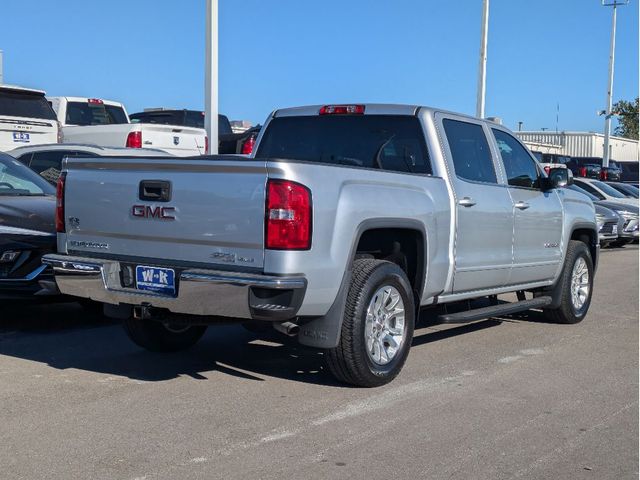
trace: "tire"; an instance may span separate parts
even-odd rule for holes
[[[411,285],[404,271],[397,265],[388,261],[369,259],[355,259],[353,266],[352,277],[344,313],[338,346],[324,351],[328,369],[340,382],[363,387],[377,387],[388,383],[396,377],[404,365],[410,349],[414,330],[415,316],[414,300]],[[368,315],[368,310],[374,311],[376,304],[379,315]],[[403,315],[395,310],[403,303]],[[374,303],[377,298],[381,303]],[[373,357],[379,357],[377,362]]]
[[[206,330],[206,325],[176,325],[174,326],[154,320],[141,320],[131,318],[124,320],[123,325],[127,334],[132,341],[139,346],[153,352],[171,352],[184,350],[193,346],[202,337]]]
[[[589,309],[593,291],[593,264],[590,252],[586,244],[580,241],[570,240],[568,247],[565,262],[559,281],[561,286],[561,302],[558,308],[544,310],[545,316],[551,321],[557,323],[570,324],[574,324],[578,323],[584,319]],[[573,280],[574,274],[580,262],[584,262],[588,276],[587,282],[588,286],[588,291],[580,306],[576,306],[573,301]]]

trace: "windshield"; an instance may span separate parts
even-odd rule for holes
[[[568,188],[572,190],[583,194],[590,198],[593,201],[598,201],[599,199],[595,196],[583,189],[579,187],[574,184],[567,187]]]
[[[612,187],[603,182],[598,181],[594,181],[593,183],[595,187],[596,187],[609,196],[616,198],[627,198],[627,196],[621,193]]]
[[[432,173],[420,122],[415,116],[389,115],[319,115],[315,116],[281,117],[273,119],[269,124],[256,154],[256,158],[275,159],[286,159],[319,163],[427,174]]]
[[[55,195],[55,189],[40,176],[18,161],[6,155],[0,156],[0,196],[32,196]]]
[[[56,119],[55,113],[43,94],[13,90],[6,90],[0,89],[0,115],[6,116],[52,120]]]
[[[83,126],[94,125],[127,124],[127,117],[124,110],[121,106],[107,105],[100,103],[78,102],[69,102],[67,105],[66,118],[66,124]]]

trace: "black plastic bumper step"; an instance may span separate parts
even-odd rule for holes
[[[548,296],[542,296],[527,300],[490,306],[451,314],[446,314],[438,316],[438,320],[442,323],[452,324],[465,323],[497,316],[515,313],[535,308],[543,307],[551,303],[552,298]]]

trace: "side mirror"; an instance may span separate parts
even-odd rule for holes
[[[548,177],[545,179],[544,186],[544,190],[548,190],[556,188],[565,187],[573,184],[573,175],[571,171],[567,168],[551,168],[548,173]]]

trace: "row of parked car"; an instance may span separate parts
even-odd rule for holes
[[[204,126],[204,113],[200,111],[184,110],[150,109],[129,115],[123,103],[104,99],[81,97],[46,97],[44,91],[0,84],[0,151],[9,151],[21,146],[60,143],[92,144],[107,147],[149,148],[170,153],[176,156],[202,155],[209,152],[208,140]],[[239,133],[234,133],[227,116],[219,115],[218,122],[219,154],[250,154],[260,129],[259,125]]]
[[[532,151],[533,154],[541,164],[551,166],[562,164],[566,165],[572,172],[575,177],[593,178],[598,180],[632,183],[638,184],[639,179],[638,161],[618,161],[610,160],[607,167],[603,167],[603,159],[598,157],[570,157],[570,156]]]

